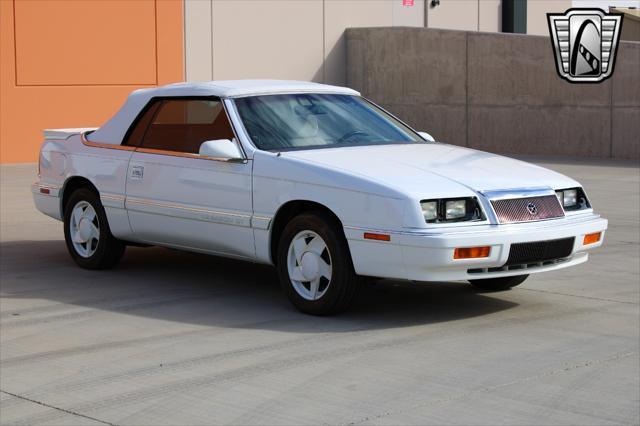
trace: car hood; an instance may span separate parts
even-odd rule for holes
[[[437,143],[408,144],[331,148],[283,152],[281,155],[361,176],[401,191],[417,198],[466,195],[470,190],[474,192],[523,188],[537,188],[548,187],[557,189],[566,187],[579,186],[574,180],[553,171],[515,159],[453,145]]]

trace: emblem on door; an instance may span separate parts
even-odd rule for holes
[[[132,166],[130,175],[131,179],[138,180],[142,179],[143,178],[144,168],[143,166]]]

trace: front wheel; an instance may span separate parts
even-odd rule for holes
[[[281,285],[294,305],[303,312],[315,315],[329,315],[344,311],[352,304],[361,279],[355,274],[347,244],[336,223],[327,215],[321,212],[303,214],[292,219],[284,230],[278,246],[277,265]]]
[[[111,234],[105,211],[97,195],[89,189],[81,188],[72,193],[66,205],[64,213],[64,230],[66,245],[71,256],[78,265],[87,269],[106,269],[115,266],[121,258],[125,250],[126,245]]]
[[[527,279],[528,275],[517,275],[519,276],[514,276],[494,278],[486,279],[474,280],[470,280],[470,283],[475,286],[475,287],[485,291],[502,291],[507,290],[520,284]]]

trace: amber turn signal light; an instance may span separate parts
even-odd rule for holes
[[[593,233],[585,235],[583,241],[583,245],[587,245],[596,243],[600,241],[601,237],[601,232],[596,232],[598,233]]]
[[[458,248],[454,249],[454,259],[484,258],[489,257],[490,253],[490,246],[482,246],[478,247]]]
[[[367,239],[375,240],[380,241],[390,241],[390,235],[386,234],[368,233],[364,233],[364,238]]]

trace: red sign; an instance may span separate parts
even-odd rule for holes
[[[414,0],[403,0],[403,6],[414,6]]]

